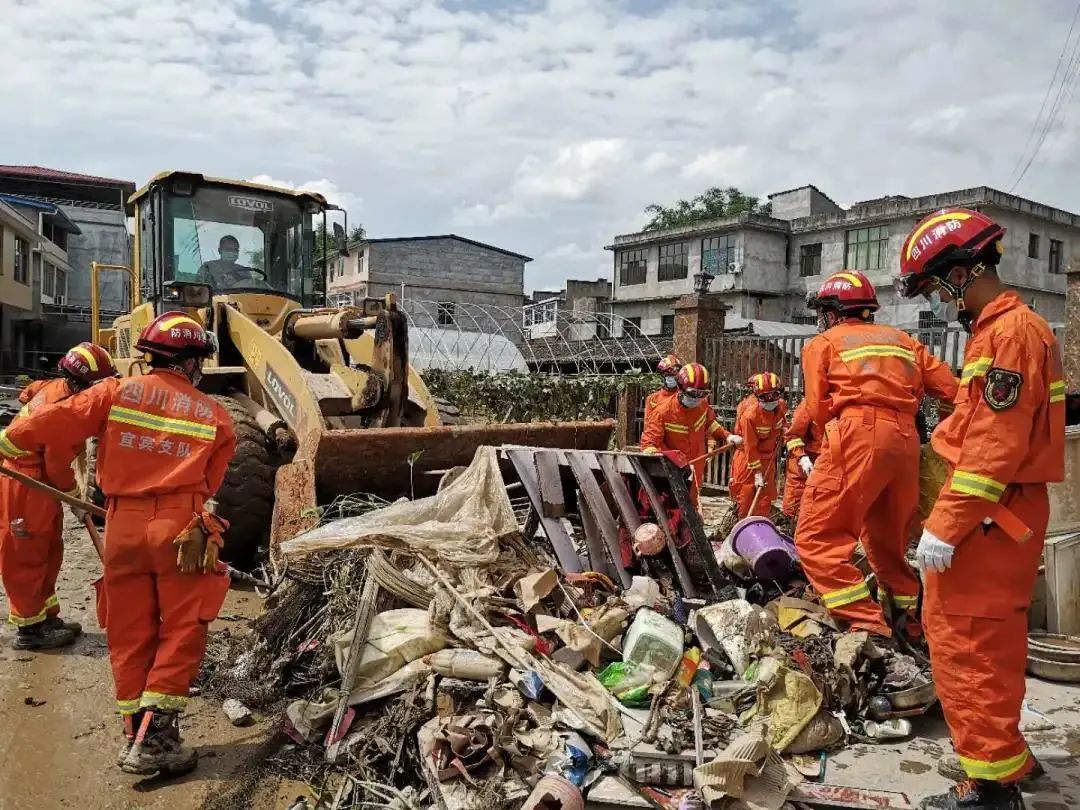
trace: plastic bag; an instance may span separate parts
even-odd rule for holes
[[[631,662],[612,662],[598,676],[599,681],[624,705],[631,708],[649,706],[650,700],[649,690],[656,672],[651,667],[635,664]]]

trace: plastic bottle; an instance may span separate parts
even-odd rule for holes
[[[631,662],[651,666],[664,678],[670,678],[679,664],[683,651],[683,633],[680,627],[670,620],[647,608],[643,608],[638,612],[625,637],[623,645],[623,660]]]
[[[699,649],[695,647],[687,651],[682,657],[678,668],[677,681],[680,688],[685,688],[689,686],[696,672],[701,658],[701,654]]]
[[[901,718],[897,718],[878,722],[866,721],[864,727],[865,735],[872,739],[902,739],[912,735],[912,726],[909,720]]]

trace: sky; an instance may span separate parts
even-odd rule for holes
[[[987,0],[978,4],[901,0],[754,0],[723,2],[628,0],[533,0],[514,2],[442,0],[0,0],[0,105],[7,117],[0,134],[0,163],[40,165],[143,182],[159,171],[174,168],[316,189],[348,209],[350,225],[361,221],[373,237],[455,233],[535,257],[526,269],[526,290],[558,288],[566,278],[611,278],[611,239],[645,225],[644,206],[692,196],[713,185],[734,185],[759,196],[811,183],[842,204],[889,194],[922,195],[983,184],[1008,191],[1031,146],[1033,128],[1077,7],[1076,0]],[[1055,121],[1015,194],[1080,212],[1080,113],[1068,86]]]

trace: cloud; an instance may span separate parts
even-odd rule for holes
[[[0,104],[15,117],[5,132],[4,161],[128,178],[140,184],[162,169],[186,168],[218,176],[284,178],[314,187],[341,203],[377,237],[455,230],[539,258],[528,266],[527,284],[555,285],[568,276],[611,267],[602,245],[643,225],[645,205],[692,197],[711,185],[738,185],[757,196],[812,181],[835,199],[865,199],[892,193],[918,195],[982,184],[1005,187],[1024,149],[1074,7],[1063,0],[1024,4],[986,3],[974,17],[959,4],[856,0],[738,0],[718,5],[686,0],[639,4],[618,0],[533,0],[509,4],[430,0],[157,0],[0,0]],[[1080,208],[1071,179],[1080,171],[1080,107],[1067,103],[1017,193],[1064,209]],[[987,42],[1009,42],[988,59]]]

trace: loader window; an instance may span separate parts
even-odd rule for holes
[[[210,284],[216,292],[271,292],[287,296],[308,305],[312,294],[312,261],[305,234],[311,232],[310,217],[296,200],[240,189],[201,187],[190,196],[169,195],[165,242],[173,249],[165,251],[165,281],[177,280]]]

